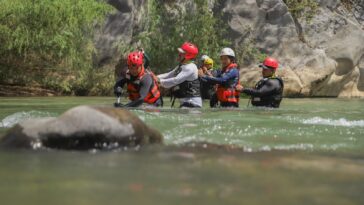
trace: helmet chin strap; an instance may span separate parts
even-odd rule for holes
[[[187,59],[183,58],[180,60],[181,65],[182,63],[183,65],[183,62]]]
[[[179,55],[180,61],[179,59],[180,64],[184,64],[183,63],[185,60],[185,58],[183,54],[181,53],[179,53]]]

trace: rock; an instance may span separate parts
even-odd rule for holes
[[[233,42],[233,48],[238,51],[244,48],[243,44],[252,41],[258,50],[266,54],[277,58],[281,63],[280,74],[286,81],[285,96],[303,96],[310,97],[319,96],[342,97],[364,97],[363,84],[363,66],[358,66],[364,54],[364,0],[343,1],[337,0],[317,0],[319,6],[318,11],[310,23],[302,19],[297,19],[293,17],[285,3],[281,0],[228,0],[224,1],[208,0],[209,6],[215,13],[223,14],[223,20],[228,26],[228,32],[226,36]],[[148,18],[148,1],[114,0],[109,0],[109,3],[118,9],[118,13],[110,15],[96,40],[96,47],[99,54],[96,59],[97,65],[112,63],[111,59],[119,60],[120,54],[114,45],[122,43],[135,46],[138,36],[144,29],[145,18]],[[253,64],[258,62],[239,62],[245,66],[241,69],[242,75],[241,81],[245,85],[253,85],[259,79],[260,71]],[[190,1],[173,0],[162,2],[163,6],[170,9],[171,16],[177,12],[187,12],[194,8],[194,3]],[[119,76],[125,69],[125,62],[120,61],[116,69]],[[116,66],[116,60],[112,66]]]
[[[144,28],[139,25],[143,25],[141,24],[142,18],[145,13],[143,5],[147,5],[147,0],[136,1],[126,0],[108,0],[109,4],[116,8],[116,13],[113,13],[108,16],[102,28],[98,28],[98,33],[95,38],[95,42],[96,54],[94,57],[94,64],[100,67],[112,63],[116,63],[119,58],[121,54],[120,49],[133,43],[133,38],[137,36]]]
[[[354,16],[338,1],[319,0],[319,12],[310,23],[300,19],[294,19],[282,0],[257,0],[255,5],[253,1],[236,1],[232,2],[226,1],[223,11],[228,12],[227,16],[232,16],[229,21],[229,24],[233,34],[231,37],[235,40],[235,47],[239,47],[241,40],[235,36],[245,37],[247,33],[241,29],[247,26],[253,28],[253,37],[259,49],[268,55],[278,58],[281,63],[278,73],[285,81],[285,96],[304,96],[309,97],[316,96],[339,97],[364,97],[364,93],[361,88],[363,79],[360,68],[358,68],[358,64],[364,53],[364,45],[361,43],[364,39],[364,33],[358,17],[362,15],[356,11],[362,11],[355,6],[356,12]],[[260,77],[260,69],[256,69],[256,66],[249,66],[241,68],[241,81],[243,85],[252,86]]]
[[[67,111],[57,118],[45,118],[28,120],[18,124],[8,131],[0,141],[0,147],[7,148],[48,148],[72,150],[106,149],[110,149],[122,147],[132,147],[156,143],[162,143],[163,139],[162,135],[157,131],[149,127],[134,114],[126,110],[112,108],[102,107],[78,106]]]
[[[330,6],[324,7],[320,7],[320,12],[313,20],[311,24],[303,24],[306,38],[309,44],[315,48],[322,48],[324,51],[327,59],[335,60],[336,64],[333,69],[332,69],[327,72],[321,72],[323,69],[329,67],[323,63],[319,68],[321,71],[315,75],[320,76],[322,79],[318,81],[311,78],[307,79],[306,82],[311,84],[309,96],[321,96],[344,97],[364,97],[364,91],[358,89],[362,83],[363,78],[358,65],[364,54],[364,45],[361,43],[364,39],[364,33],[359,21],[341,4],[322,0],[321,3],[330,2]],[[312,71],[314,67],[309,67]]]

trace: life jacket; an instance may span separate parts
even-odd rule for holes
[[[144,99],[144,102],[149,104],[153,104],[159,99],[161,95],[158,86],[157,82],[156,77],[150,70],[147,70],[143,67],[141,71],[137,77],[132,77],[128,71],[126,75],[127,83],[127,89],[129,96],[130,101],[134,101],[140,98],[139,89],[140,91],[140,82],[143,78],[147,76],[151,76],[153,80],[153,82],[148,94]]]
[[[257,83],[255,87],[256,89],[260,89],[268,82],[272,80],[278,80],[279,84],[279,85],[278,89],[277,87],[274,93],[268,96],[258,97],[252,97],[251,101],[253,106],[260,106],[277,108],[279,107],[283,97],[284,81],[279,77],[274,76],[269,78],[264,78]]]
[[[176,98],[182,98],[199,97],[201,96],[200,87],[200,83],[199,78],[194,79],[196,80],[189,81],[185,81],[178,85],[172,88],[172,95]],[[182,65],[179,65],[174,74],[174,76],[177,76],[182,70]]]
[[[236,78],[229,80],[226,84],[222,85],[219,84],[217,88],[217,96],[219,101],[223,103],[229,102],[230,103],[239,103],[239,93],[235,88],[239,81],[239,77],[236,77]],[[231,70],[233,69],[237,69],[237,64],[230,64],[230,65],[223,69],[221,75],[217,77],[222,77]]]

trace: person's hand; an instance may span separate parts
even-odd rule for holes
[[[198,72],[198,76],[200,77],[204,77],[205,75],[203,69],[199,69]]]
[[[205,74],[208,70],[206,66],[203,66],[202,69]]]
[[[206,70],[205,74],[206,72],[206,76],[207,75],[211,77],[213,77],[213,76],[210,70]]]
[[[144,48],[142,47],[138,47],[138,50],[144,54]]]
[[[158,87],[162,87],[161,86],[160,78],[156,76],[156,81],[158,85]]]
[[[236,90],[240,92],[243,91],[244,87],[240,84],[238,84],[235,88]]]

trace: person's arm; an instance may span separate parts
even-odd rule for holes
[[[160,79],[161,86],[166,88],[170,88],[180,84],[185,81],[189,79],[191,75],[196,75],[196,79],[197,77],[197,69],[194,68],[196,67],[190,66],[183,66],[181,71],[177,76],[166,79]]]
[[[136,100],[132,101],[125,105],[123,106],[126,107],[138,107],[144,103],[144,100],[147,96],[149,92],[150,88],[152,85],[153,81],[151,76],[149,75],[148,75],[141,79],[140,84],[140,88],[139,92],[140,98]]]
[[[260,89],[248,88],[244,88],[241,92],[251,96],[258,97],[268,96],[269,95],[274,94],[275,90],[276,90],[277,86],[275,83],[269,80],[269,81],[266,82],[264,86],[263,85]]]
[[[207,82],[214,84],[222,84],[226,83],[231,79],[235,78],[239,76],[239,73],[237,69],[232,69],[222,77],[217,77],[205,76],[201,77],[201,80]]]
[[[218,76],[219,72],[219,70],[212,70],[211,73],[213,77],[214,77]]]
[[[122,77],[120,78],[116,81],[116,82],[114,86],[114,94],[118,96],[122,95],[121,94],[121,91],[124,86],[126,82],[126,78]]]
[[[177,68],[173,69],[172,71],[162,74],[158,75],[157,77],[160,79],[166,79],[170,78],[174,76],[175,71]]]

